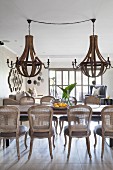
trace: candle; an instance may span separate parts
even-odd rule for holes
[[[49,67],[50,62],[48,57],[47,64]]]
[[[107,61],[109,62],[110,61],[108,56]]]
[[[9,59],[7,59],[7,63],[9,64]]]
[[[76,67],[76,63],[77,63],[75,58],[75,65]]]

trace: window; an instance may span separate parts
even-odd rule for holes
[[[57,98],[61,98],[62,96],[62,91],[58,86],[62,87],[63,88],[64,88],[70,84],[72,84],[76,82],[77,84],[73,90],[72,89],[71,96],[75,96],[78,102],[79,101],[83,101],[85,94],[88,94],[89,92],[89,85],[91,85],[93,80],[97,81],[96,82],[96,84],[100,84],[101,86],[102,82],[102,78],[101,76],[96,78],[91,78],[84,75],[82,73],[80,70],[76,70],[76,71],[70,68],[71,69],[67,68],[68,69],[64,68],[53,68],[55,69],[51,68],[53,69],[49,69],[49,94]]]

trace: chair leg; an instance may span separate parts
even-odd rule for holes
[[[66,147],[67,143],[67,138],[65,134],[64,133],[65,142],[64,147]]]
[[[55,149],[54,139],[55,141],[55,135],[53,135],[53,146]]]
[[[3,149],[5,149],[6,143],[6,139],[3,139]]]
[[[91,157],[90,146],[90,142],[89,137],[90,136],[86,137],[86,141],[87,149],[90,159],[92,156]]]
[[[58,122],[58,118],[55,122],[55,129],[57,135],[58,133],[57,132]]]
[[[19,136],[17,136],[16,139],[16,145],[17,149],[18,161],[20,159],[20,155],[19,142]]]
[[[59,132],[60,136],[63,128],[64,122],[65,121],[61,121],[60,119],[59,123],[60,129],[60,134]]]
[[[53,159],[52,151],[51,138],[50,136],[48,139],[49,144],[49,148],[51,159]]]
[[[29,153],[28,160],[30,159],[32,153],[33,143],[34,138],[31,137],[30,144],[30,149]]]
[[[95,130],[94,131],[94,137],[95,141],[94,148],[96,148],[97,142],[97,138]]]
[[[72,137],[69,136],[69,140],[68,151],[67,159],[69,159],[71,147],[71,143]]]
[[[27,131],[25,134],[24,143],[27,150]]]
[[[103,158],[104,150],[104,144],[105,140],[103,134],[102,137],[102,149],[101,154],[101,158]]]

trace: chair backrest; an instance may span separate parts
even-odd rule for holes
[[[46,106],[41,106],[42,105],[38,106],[33,106],[28,109],[28,114],[30,127],[31,133],[34,132],[47,132],[51,133],[52,123],[53,111],[50,107]]]
[[[113,136],[113,105],[109,105],[109,106],[104,107],[101,112],[102,126],[102,133],[103,133],[109,137],[109,136]]]
[[[20,105],[30,105],[35,104],[35,99],[33,97],[29,96],[23,96],[20,100],[20,102],[19,100]]]
[[[95,96],[87,96],[84,101],[84,104],[91,104],[100,105],[100,98],[99,98]]]
[[[73,132],[78,132],[77,136],[81,137],[86,136],[87,136],[87,134],[89,131],[91,118],[92,114],[92,110],[90,106],[84,105],[76,105],[74,106],[70,106],[68,110],[68,117],[69,131],[69,135],[72,136],[73,136]]]
[[[76,105],[77,103],[77,99],[75,97],[71,96],[70,97],[69,99],[72,104],[72,105]]]
[[[12,132],[10,133],[14,132],[19,133],[19,122],[20,114],[19,109],[14,106],[0,106],[0,133],[2,132],[6,133],[4,132]]]
[[[47,105],[53,103],[55,100],[56,99],[52,96],[43,96],[40,100],[40,104],[45,105]]]

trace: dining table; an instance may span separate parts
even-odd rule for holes
[[[46,105],[52,108],[53,110],[53,114],[58,115],[66,115],[67,113],[67,111],[68,107],[54,107],[51,105]],[[101,115],[101,112],[104,107],[108,105],[89,105],[92,109],[92,114],[95,115]],[[31,106],[38,106],[41,104],[35,104],[33,105],[13,105],[16,107],[20,110],[20,114],[24,114],[22,113],[27,114],[28,110]]]

